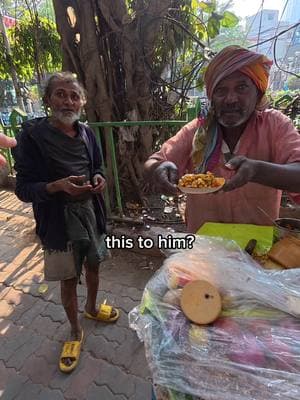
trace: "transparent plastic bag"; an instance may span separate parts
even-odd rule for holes
[[[140,339],[144,341],[147,360],[153,375],[154,383],[166,389],[170,399],[241,400],[300,399],[300,393],[300,281],[300,269],[277,271],[265,270],[233,242],[218,238],[199,236],[195,240],[193,249],[175,252],[165,260],[162,267],[146,285],[141,304],[130,312],[129,319],[131,328],[135,329]],[[187,282],[203,278],[217,287],[222,297],[222,313],[219,319],[212,324],[204,326],[195,325],[187,320],[181,310],[179,303],[181,291]]]

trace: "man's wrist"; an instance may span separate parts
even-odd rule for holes
[[[252,169],[253,171],[251,179],[252,182],[259,183],[262,177],[262,172],[261,170],[262,166],[262,162],[258,160],[251,160],[253,166]]]
[[[53,194],[61,190],[60,188],[59,181],[53,181],[55,182],[51,182],[46,185],[46,190],[49,194]]]

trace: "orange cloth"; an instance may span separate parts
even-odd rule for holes
[[[211,61],[205,73],[204,80],[208,98],[211,99],[215,88],[220,81],[231,74],[236,71],[240,71],[252,79],[252,80],[263,95],[267,88],[270,68],[273,62],[263,55],[238,46],[228,46],[218,53]]]
[[[240,71],[241,72],[249,77],[255,84],[260,91],[261,93],[265,93],[267,89],[268,85],[269,73],[269,69],[270,67],[265,56],[263,56],[260,58],[262,59],[257,62],[241,68]]]

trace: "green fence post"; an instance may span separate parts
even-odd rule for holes
[[[22,122],[26,121],[28,118],[27,113],[17,107],[14,107],[11,113],[9,118],[11,127],[14,134],[16,134],[16,133],[20,126]]]
[[[12,176],[13,172],[13,161],[10,148],[4,151],[6,155],[9,168],[9,171]],[[14,137],[13,131],[12,131],[11,127],[7,126],[3,126],[3,130],[5,135],[10,137]]]
[[[112,170],[114,182],[115,196],[115,200],[117,204],[117,208],[123,218],[124,214],[122,205],[122,201],[120,189],[119,178],[117,165],[113,129],[118,127],[145,126],[183,126],[189,121],[185,120],[166,120],[164,121],[131,121],[97,122],[93,122],[89,123],[89,127],[95,128],[95,133],[97,140],[100,140],[100,131],[97,130],[100,128],[107,129],[105,138],[107,141],[112,163]],[[108,200],[111,206],[110,197]]]
[[[123,215],[122,201],[121,196],[119,181],[118,171],[117,166],[115,149],[113,133],[113,128],[109,126],[108,131],[108,137],[110,149],[111,150],[112,164],[114,178],[116,194],[117,206],[121,215]]]

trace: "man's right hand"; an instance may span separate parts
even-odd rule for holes
[[[153,183],[157,191],[166,195],[176,195],[178,191],[177,189],[177,185],[179,177],[177,167],[174,163],[169,161],[165,161],[155,168],[153,172]]]
[[[75,196],[91,191],[92,187],[93,186],[89,183],[85,183],[86,179],[85,175],[81,175],[83,176],[70,176],[47,184],[46,186],[46,190],[51,194],[59,192],[63,192],[67,193],[72,196]]]
[[[15,138],[12,138],[0,133],[0,148],[4,148],[5,149],[15,147],[17,143]],[[1,155],[0,156],[0,166],[4,166],[6,163],[6,162],[5,158]]]

